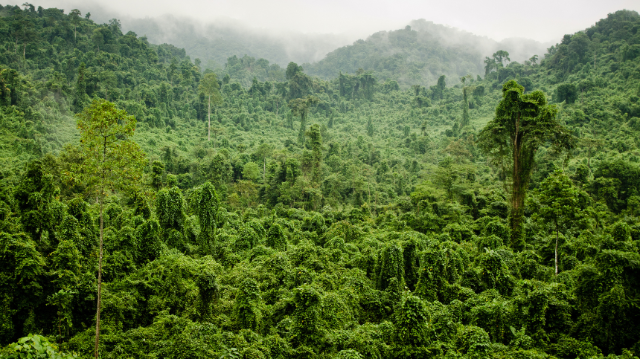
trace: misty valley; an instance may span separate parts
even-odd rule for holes
[[[396,30],[378,32],[346,45],[343,38],[292,34],[286,39],[210,26],[208,38],[177,19],[93,21],[92,13],[27,4],[0,6],[0,358],[148,358],[309,359],[408,358],[631,359],[640,357],[640,14],[629,9],[605,14],[592,26],[557,39],[550,46],[522,38],[498,41],[425,20],[415,20]]]

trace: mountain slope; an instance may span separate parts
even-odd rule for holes
[[[140,35],[146,35],[151,43],[169,43],[185,49],[192,58],[201,58],[205,67],[214,69],[225,64],[227,58],[235,55],[239,57],[246,55],[257,58],[264,58],[281,66],[286,66],[290,61],[299,62],[310,62],[319,60],[330,51],[345,43],[346,39],[340,36],[328,35],[311,35],[287,33],[277,33],[266,32],[259,29],[251,29],[232,23],[216,23],[205,25],[186,18],[179,18],[171,16],[164,16],[160,18],[132,19],[125,17],[122,22],[123,28],[132,30]]]
[[[336,77],[339,72],[354,73],[359,69],[375,71],[381,80],[397,80],[404,88],[414,84],[433,85],[441,74],[455,79],[468,74],[483,74],[483,59],[499,49],[510,52],[512,61],[527,59],[535,54],[543,54],[544,45],[531,40],[507,39],[500,43],[480,36],[423,20],[416,20],[404,29],[389,32],[383,31],[374,34],[365,40],[359,40],[351,45],[340,48],[328,54],[324,60],[304,65],[305,70],[310,74],[326,78]]]
[[[631,359],[640,353],[640,100],[640,14],[618,11],[587,30],[566,37],[539,62],[497,64],[486,76],[450,86],[413,87],[409,91],[375,80],[376,73],[364,72],[325,80],[303,74],[299,66],[289,66],[282,80],[252,81],[249,89],[239,83],[267,62],[243,57],[229,62],[235,76],[220,78],[222,102],[214,104],[208,141],[208,103],[199,86],[209,75],[188,58],[184,49],[123,33],[117,21],[102,25],[55,10],[26,6],[24,10],[14,6],[0,7],[0,182],[0,358],[37,355],[39,348],[94,357],[99,228],[104,228],[103,289],[100,358],[309,358],[320,359],[375,358],[563,358]],[[524,236],[513,239],[509,203],[511,192],[504,168],[492,164],[477,143],[479,133],[496,115],[506,80],[543,93],[525,97],[527,108],[548,102],[541,115],[554,116],[575,136],[575,145],[558,154],[551,145],[527,136],[534,172],[526,195]],[[142,178],[132,189],[113,191],[102,206],[83,176],[72,176],[84,161],[72,117],[95,99],[108,99],[138,119],[134,139],[149,157]],[[509,134],[497,134],[495,140],[510,143]],[[527,113],[526,136],[534,123]],[[511,100],[524,98],[511,91]]]

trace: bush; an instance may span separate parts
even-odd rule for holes
[[[4,349],[0,350],[0,359],[31,359],[40,358],[59,359],[78,358],[78,356],[74,354],[62,353],[58,352],[58,348],[54,343],[50,343],[46,337],[39,335],[34,335],[30,334],[26,337],[20,338],[17,342],[9,345]]]

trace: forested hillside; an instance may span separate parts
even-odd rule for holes
[[[200,58],[203,63],[203,69],[207,68],[215,70],[223,67],[228,57],[246,55],[257,58],[264,58],[283,67],[290,61],[303,62],[312,62],[322,59],[324,55],[347,42],[345,36],[335,35],[294,34],[286,33],[272,33],[259,29],[251,29],[238,24],[224,22],[220,23],[205,25],[191,19],[168,16],[158,18],[147,18],[143,19],[129,18],[122,19],[123,28],[131,30],[141,35],[146,35],[151,43],[159,44],[164,43],[169,43],[185,49],[190,56]]]
[[[0,12],[0,358],[40,357],[305,358],[635,358],[640,352],[640,14],[622,9],[583,31],[565,36],[543,56],[518,63],[504,48],[483,59],[468,57],[481,76],[453,76],[435,68],[433,86],[425,87],[421,73],[406,71],[403,88],[377,67],[318,78],[293,62],[283,70],[262,59],[231,57],[223,73],[202,71],[202,63],[174,45],[154,45],[132,32],[123,34],[118,20],[99,25],[76,11],[6,6]],[[416,32],[408,29],[386,34],[401,41]],[[442,66],[466,59],[441,57]]]
[[[466,32],[423,20],[414,20],[404,29],[393,31],[382,31],[374,34],[365,40],[359,40],[349,46],[345,46],[331,52],[323,59],[315,63],[304,64],[304,68],[311,74],[326,79],[335,78],[340,72],[354,73],[358,70],[374,71],[381,80],[395,80],[404,88],[414,85],[434,85],[440,75],[457,78],[470,74],[474,75],[483,73],[483,57],[500,50],[509,52],[513,60],[525,60],[535,55],[542,55],[546,50],[543,45],[532,40],[516,39],[508,39],[498,42]]]

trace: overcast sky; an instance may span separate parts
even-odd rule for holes
[[[87,9],[96,15],[102,10],[138,18],[161,16],[167,14],[191,17],[206,22],[229,21],[261,29],[293,31],[305,33],[322,33],[347,34],[363,38],[376,31],[399,29],[412,20],[423,18],[429,21],[458,28],[499,41],[509,37],[524,37],[543,42],[558,42],[562,35],[585,29],[609,13],[622,9],[640,11],[640,0],[546,0],[524,1],[484,0],[270,0],[182,0],[178,1],[146,0],[108,0],[91,2],[75,0],[32,0],[35,6],[64,8],[68,12],[71,8]],[[13,1],[0,1],[0,3],[22,4],[25,0]]]

